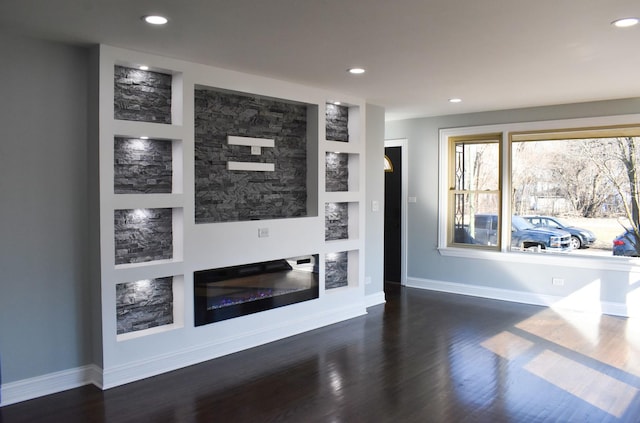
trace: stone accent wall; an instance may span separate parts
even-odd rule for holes
[[[115,236],[115,265],[121,264],[145,262],[173,258],[172,209],[168,208],[154,209],[114,210]]]
[[[349,168],[348,170],[349,156],[345,153],[339,153],[327,152],[325,163],[326,169],[326,176],[325,183],[327,192],[340,192],[349,190]]]
[[[167,74],[130,68],[115,65],[114,74],[114,119],[171,124],[171,92],[172,76]]]
[[[340,287],[348,286],[348,252],[327,254],[325,257],[325,289],[332,289]]]
[[[118,194],[141,193],[172,193],[172,145],[171,141],[132,139],[115,137],[114,142],[114,192]]]
[[[331,104],[326,104],[326,140],[348,142],[349,140],[348,126],[349,112],[348,107]]]
[[[253,96],[207,90],[195,90],[195,223],[203,223],[298,217],[307,216],[307,145],[306,132],[307,106],[299,104]],[[275,148],[262,148],[262,155],[251,155],[251,149],[247,146],[227,145],[227,135],[275,139]],[[275,172],[247,171],[227,171],[227,161],[275,163]]]
[[[173,323],[173,277],[165,277],[149,280],[117,284],[116,293],[117,335]]]
[[[332,240],[348,239],[348,203],[326,203],[325,208],[325,241]]]

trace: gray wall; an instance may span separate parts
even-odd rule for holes
[[[560,267],[542,268],[534,265],[490,262],[486,260],[472,260],[442,256],[437,252],[438,186],[438,143],[439,129],[444,128],[587,117],[640,113],[640,98],[523,109],[386,122],[386,139],[408,138],[409,196],[417,197],[417,203],[408,204],[408,277],[525,291],[551,295],[567,295],[589,282],[600,278],[603,282],[601,299],[607,301],[624,301],[623,287],[629,282],[624,272],[612,272]],[[564,291],[559,291],[549,283],[552,276],[565,278]]]
[[[0,56],[4,62],[0,69],[0,125],[1,131],[0,152],[0,270],[0,349],[3,383],[9,382],[85,365],[90,362],[88,285],[88,217],[87,156],[88,52],[84,49],[8,36],[0,34]]]
[[[366,160],[365,177],[366,183],[365,200],[361,207],[365,207],[365,278],[371,278],[371,283],[365,286],[365,295],[372,295],[383,291],[384,287],[384,175],[383,165],[385,132],[385,124],[384,119],[385,109],[376,105],[366,104],[366,141],[365,152]],[[379,201],[379,211],[374,212],[371,207],[372,201]]]

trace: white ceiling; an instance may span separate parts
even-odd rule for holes
[[[617,18],[640,15],[640,0],[0,0],[0,28],[6,32],[80,44],[101,43],[297,82],[347,93],[384,107],[389,120],[412,117],[441,115],[640,96],[640,26],[618,30],[609,23]],[[165,27],[151,27],[139,18],[149,14],[163,14],[171,20]],[[368,72],[361,76],[348,75],[346,68],[363,66]],[[447,101],[451,97],[462,97],[463,103],[452,104]]]

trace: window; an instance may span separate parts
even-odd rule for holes
[[[463,137],[455,137],[450,139],[450,145],[449,206],[449,244],[472,245],[476,247],[489,247],[494,249],[499,247],[500,231],[499,219],[500,201],[500,156],[501,134],[486,134],[482,135]]]
[[[570,233],[572,254],[586,254],[600,256],[640,256],[639,206],[640,138],[640,128],[632,126],[606,128],[580,129],[572,131],[517,133],[511,134],[511,179],[513,190],[511,209],[515,214],[521,215],[536,227]],[[612,241],[626,229],[630,229],[631,237],[622,238],[614,245]]]
[[[563,253],[563,257],[581,255],[613,257],[619,255],[640,257],[640,125],[632,123],[640,120],[640,115],[594,119],[525,123],[442,130],[441,137],[441,176],[446,175],[447,186],[441,186],[440,197],[441,214],[440,223],[440,248],[454,247],[468,251],[486,250],[505,251],[510,250]]]

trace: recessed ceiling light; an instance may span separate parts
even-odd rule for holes
[[[355,67],[357,68],[349,68],[348,71],[349,73],[354,74],[361,74],[365,73],[365,69]]]
[[[631,18],[624,18],[616,20],[612,22],[613,25],[619,28],[624,28],[633,26],[638,24],[640,21],[639,19],[634,17],[629,17]]]
[[[140,139],[143,140],[147,140],[150,138],[147,136],[140,136]]]
[[[458,103],[462,102],[462,99],[458,98],[450,98],[448,101],[451,103]]]
[[[167,23],[168,19],[165,17],[157,15],[150,15],[148,16],[144,16],[143,19],[146,22],[150,24],[157,25],[163,25]]]
[[[149,67],[145,65],[140,65],[139,68],[139,70],[141,70],[145,71],[149,69]]]

